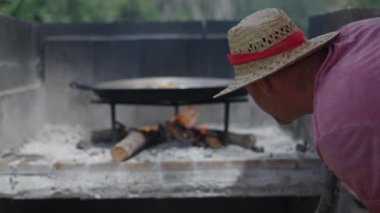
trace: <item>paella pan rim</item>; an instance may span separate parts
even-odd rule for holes
[[[228,86],[231,81],[230,79],[220,78],[191,77],[144,77],[140,78],[134,78],[117,80],[113,81],[103,82],[96,85],[94,89],[111,90],[151,90],[153,89],[157,91],[160,90],[197,89],[209,89],[213,88],[218,89],[222,89]]]
[[[78,83],[73,84],[75,88],[87,90],[91,90],[98,95],[101,100],[106,100],[111,102],[130,103],[145,103],[168,102],[212,102],[216,100],[225,100],[231,98],[239,97],[247,95],[246,89],[241,89],[224,96],[215,99],[212,97],[226,87],[227,87],[231,80],[223,78],[186,77],[147,77],[143,78],[138,78],[124,79],[100,83],[93,86],[85,85]]]

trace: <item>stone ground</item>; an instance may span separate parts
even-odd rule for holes
[[[88,138],[88,131],[79,126],[54,125],[45,127],[36,137],[26,142],[19,148],[3,153],[0,164],[0,197],[18,199],[75,198],[85,199],[156,198],[166,199],[171,198],[251,197],[299,196],[303,197],[318,196],[321,189],[321,163],[314,153],[300,153],[295,150],[295,142],[285,133],[277,127],[263,127],[259,129],[244,129],[231,126],[231,131],[251,132],[256,134],[258,141],[258,145],[264,147],[265,153],[258,153],[237,146],[231,145],[215,150],[196,147],[188,147],[178,146],[178,143],[165,143],[141,152],[128,161],[120,163],[112,162],[108,148],[94,147],[84,151],[76,148],[76,144],[81,140]]]

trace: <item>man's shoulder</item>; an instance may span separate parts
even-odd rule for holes
[[[380,122],[380,65],[376,68],[370,69],[364,68],[360,71],[360,67],[352,67],[340,65],[331,68],[330,72],[323,79],[319,79],[316,86],[314,104],[314,111],[315,123],[318,127],[319,134],[324,134],[335,129],[339,129],[354,125],[358,123],[376,122]],[[344,70],[347,69],[351,69],[354,68],[353,70]]]
[[[317,135],[326,133],[334,129],[339,129],[351,125],[356,122],[364,122],[372,120],[380,120],[380,50],[380,41],[379,37],[380,33],[380,18],[374,18],[352,23],[342,28],[339,35],[330,45],[330,52],[324,64],[319,71],[316,79],[314,107],[314,121],[315,131]]]
[[[343,31],[353,29],[361,28],[365,28],[380,27],[380,17],[376,17],[372,18],[360,20],[353,22],[347,24],[343,26],[339,29],[339,31]]]
[[[374,66],[380,66],[380,61],[376,59],[380,58],[380,38],[379,40],[380,32],[380,16],[379,18],[375,18],[363,20],[351,23],[341,28],[337,37],[332,40],[329,45],[329,54],[325,64],[321,72],[326,73],[333,69],[336,71],[343,71],[347,74],[346,70],[355,72],[355,70],[366,68],[370,68]]]

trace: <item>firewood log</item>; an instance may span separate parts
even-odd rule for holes
[[[226,135],[223,131],[217,130],[213,130],[209,129],[208,131],[207,129],[207,134],[210,135],[215,136],[223,141],[224,144],[231,144],[243,147],[244,148],[249,149],[255,152],[264,152],[264,148],[256,146],[256,136],[253,134],[243,134],[228,132]]]
[[[91,133],[91,142],[94,144],[96,144],[104,142],[109,142],[113,140],[114,135],[115,133],[115,139],[116,141],[120,141],[122,139],[127,135],[127,131],[124,129],[114,129],[116,130],[108,129],[103,129],[101,130],[96,130]]]
[[[221,142],[217,137],[211,136],[206,136],[205,139],[205,144],[212,149],[218,149],[222,147],[222,143]]]
[[[223,139],[224,143],[228,144],[232,144],[240,146],[245,148],[252,149],[256,144],[256,136],[253,134],[241,134],[229,132],[226,135],[223,131],[217,130],[213,130],[209,129],[208,131],[207,129],[207,134],[211,135],[215,135],[217,137],[221,139]]]
[[[134,154],[143,148],[147,143],[147,139],[144,135],[144,134],[138,131],[130,131],[128,135],[113,147],[111,150],[112,159],[115,161],[122,161],[126,160],[132,156]]]
[[[256,144],[256,136],[252,134],[242,134],[232,133],[228,133],[226,137],[226,142],[232,144],[240,146],[246,148],[252,149]]]
[[[232,133],[228,133],[226,137],[226,143],[232,144],[246,148],[251,150],[255,152],[264,152],[264,148],[259,146],[256,146],[256,136],[253,134],[242,134]]]

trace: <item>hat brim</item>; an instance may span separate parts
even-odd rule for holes
[[[290,51],[279,54],[262,60],[234,66],[235,74],[234,78],[228,87],[224,89],[213,97],[216,98],[225,95],[241,88],[249,84],[267,76],[276,72],[300,60],[314,52],[318,50],[338,35],[338,32],[332,32],[314,38],[309,40],[300,46]]]

